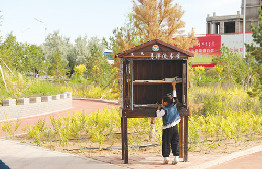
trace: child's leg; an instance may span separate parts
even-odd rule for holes
[[[169,157],[170,153],[170,148],[171,136],[170,129],[172,128],[167,128],[169,129],[164,129],[162,135],[162,156],[165,157]]]
[[[171,146],[173,155],[175,156],[179,156],[180,151],[179,150],[179,138],[178,125],[175,126],[169,129],[173,130],[172,131]]]

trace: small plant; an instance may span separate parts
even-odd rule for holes
[[[37,144],[39,147],[41,144],[42,139],[41,141],[42,137],[43,138],[45,130],[48,128],[46,127],[45,126],[45,120],[40,119],[34,126],[31,126],[27,125],[23,130],[27,132],[29,138],[33,139],[33,142]]]
[[[85,129],[86,128],[87,116],[82,113],[75,113],[70,117],[71,125],[69,127],[70,132],[72,137],[77,139],[80,138],[81,134]]]
[[[13,121],[14,127],[14,134],[20,126],[21,124],[21,122],[18,117],[17,119]]]
[[[68,138],[70,133],[69,132],[69,131],[67,127],[61,127],[59,131],[59,141],[61,146],[62,144],[62,146],[68,143]]]
[[[13,133],[12,129],[12,125],[11,121],[7,120],[7,121],[2,123],[2,125],[1,123],[2,131],[8,134],[8,135],[12,135]]]
[[[2,123],[1,125],[2,129],[2,131],[8,134],[9,135],[14,135],[14,134],[17,130],[19,127],[21,123],[21,122],[17,117],[17,119],[12,121],[8,120],[7,121]]]

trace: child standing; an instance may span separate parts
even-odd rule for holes
[[[162,139],[162,155],[164,158],[164,164],[168,164],[169,160],[170,150],[170,145],[174,156],[174,161],[173,159],[172,164],[177,164],[179,161],[179,138],[178,125],[177,125],[180,121],[180,117],[176,107],[176,104],[174,102],[174,98],[176,98],[176,82],[174,81],[172,82],[173,90],[173,96],[170,94],[165,95],[162,99],[162,105],[164,106],[158,106],[158,108],[156,112],[158,118],[162,117],[163,121],[163,125],[162,130],[163,128]]]

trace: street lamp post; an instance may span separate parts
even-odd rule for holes
[[[39,22],[44,25],[45,33],[44,37],[45,36],[46,38],[47,24],[41,20],[37,18],[33,18],[38,22]],[[48,64],[47,60],[47,56],[45,54],[45,58],[46,70],[46,80],[47,78],[47,64]]]
[[[47,24],[41,20],[37,18],[34,18],[36,21],[41,23],[44,24],[45,34],[46,37],[47,25]]]

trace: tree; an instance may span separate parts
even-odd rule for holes
[[[43,54],[41,50],[41,47],[34,45],[26,44],[22,44],[23,48],[24,48],[23,51],[22,60],[23,58],[23,71],[26,72],[33,72],[36,74],[34,75],[39,74],[44,72],[44,59]]]
[[[50,62],[55,59],[51,57],[58,55],[57,54],[58,52],[60,56],[61,54],[61,61],[63,62],[62,66],[63,65],[67,66],[69,64],[68,57],[70,51],[72,47],[72,46],[69,41],[69,38],[63,36],[59,34],[59,31],[53,31],[55,32],[51,34],[51,33],[46,37],[45,42],[41,45],[45,57],[46,67],[48,67],[50,69],[56,69],[52,67],[49,67],[55,64],[51,63]]]
[[[235,53],[228,48],[223,45],[225,44],[222,44],[221,53],[221,55],[213,58],[213,62],[217,63],[216,68],[219,72],[219,79],[222,81],[228,81],[232,82],[236,85],[241,84],[246,91],[248,90],[251,85],[251,88],[253,83],[256,79],[257,74],[252,65],[256,63],[253,57],[249,57],[245,59],[243,59],[241,55],[239,53]]]
[[[82,64],[86,64],[87,62],[86,57],[87,59],[88,52],[87,43],[87,36],[82,37],[80,36],[75,40],[75,44],[71,49],[69,53],[67,58],[68,62],[68,66],[70,70],[70,72],[71,76],[74,72],[74,67],[77,65]]]
[[[50,63],[51,63],[49,71],[49,74],[54,76],[56,80],[57,79],[60,79],[64,77],[68,71],[68,70],[64,62],[63,62],[61,54],[58,52],[54,52],[54,53],[51,58]]]
[[[135,26],[134,25],[134,18],[132,13],[131,12],[128,16],[128,19],[124,26],[119,28],[120,27],[118,27],[113,30],[113,35],[115,36],[112,36],[109,38],[110,42],[109,44],[104,38],[103,40],[103,44],[105,44],[106,48],[113,51],[113,56],[121,52],[129,49],[141,44],[140,39],[140,38],[137,34],[137,30]],[[120,59],[118,59],[114,58],[114,66],[119,69],[120,67]],[[115,78],[119,79],[120,77],[120,72],[119,72],[115,74]]]
[[[155,39],[159,39],[167,43],[176,45],[180,48],[184,49],[188,49],[192,46],[197,45],[198,41],[194,39],[194,34],[193,30],[186,36],[184,33],[185,22],[181,20],[182,16],[183,16],[184,12],[181,7],[181,6],[171,0],[133,0],[133,6],[134,26],[136,27],[138,36],[140,37],[141,43],[150,40]]]
[[[76,45],[74,47],[74,52],[76,56],[76,64],[82,64],[86,63],[86,57],[87,57],[89,52],[88,49],[88,43],[87,36],[81,37],[80,35],[75,41]]]
[[[19,44],[16,40],[16,38],[13,34],[12,32],[9,34],[8,34],[6,39],[5,39],[1,45],[1,49],[2,57],[1,57],[6,63],[8,65],[17,69],[20,69],[17,67],[21,64],[18,63],[21,59],[18,58]]]
[[[112,69],[111,65],[109,64],[104,56],[104,51],[105,47],[101,40],[95,37],[94,37],[90,39],[88,43],[88,54],[86,58],[87,62],[87,70],[89,79],[93,81],[96,84],[94,85],[105,86],[109,84],[112,79],[113,78],[111,69]]]
[[[248,53],[249,53],[248,58],[252,56],[255,60],[255,62],[256,63],[252,64],[252,68],[258,73],[258,82],[252,92],[248,93],[252,96],[259,96],[261,102],[262,104],[262,10],[260,7],[259,9],[259,19],[258,17],[259,22],[258,27],[256,27],[253,25],[251,25],[251,29],[253,33],[252,35],[253,39],[256,44],[256,45],[252,43],[251,45],[246,44],[246,48]]]
[[[43,54],[40,47],[35,45],[31,45],[26,43],[20,43],[16,41],[16,38],[11,32],[0,46],[1,59],[11,68],[16,70],[22,73],[31,73],[33,72],[37,74],[41,72],[43,65]]]
[[[123,27],[118,28],[118,27],[113,30],[114,36],[110,37],[110,44],[106,43],[107,48],[113,50],[114,54],[116,54],[136,46],[149,40],[156,39],[160,39],[168,43],[173,44],[181,48],[186,49],[197,45],[198,41],[194,38],[194,34],[193,29],[188,35],[184,35],[185,22],[181,20],[184,12],[178,4],[174,4],[173,0],[133,0],[133,11],[128,15],[128,19],[126,23]],[[117,61],[115,65],[119,67],[119,63]]]
[[[139,41],[141,41],[139,36],[137,36],[137,30],[135,26],[134,25],[134,17],[132,13],[131,12],[128,16],[128,20],[123,27],[118,27],[113,30],[113,35],[115,36],[110,37],[110,44],[104,40],[104,44],[106,44],[107,48],[111,49],[115,55],[116,54],[126,50],[134,47],[140,44],[141,42]]]

